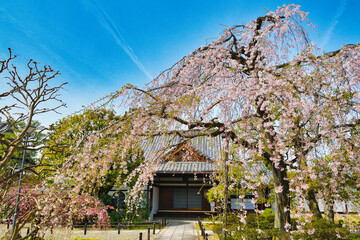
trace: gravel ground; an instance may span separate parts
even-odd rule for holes
[[[92,238],[104,240],[113,240],[117,239],[126,240],[138,240],[141,232],[142,234],[142,240],[148,240],[148,230],[121,230],[119,236],[117,230],[104,230],[88,229],[86,235],[84,235],[84,230],[79,230],[73,229],[75,230],[61,229],[55,229],[52,235],[49,230],[45,235],[45,239],[59,240],[64,239],[87,238]],[[6,229],[6,225],[0,225],[0,239],[2,239],[6,232],[10,231],[12,229],[8,230]],[[155,235],[152,234],[152,228],[150,234],[151,239],[155,239],[155,237],[159,230],[157,230]],[[24,236],[26,233],[26,229],[23,229],[20,234]]]

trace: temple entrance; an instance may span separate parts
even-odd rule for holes
[[[199,210],[208,211],[210,210],[210,206],[207,200],[206,195],[204,189],[197,187],[159,187],[159,210]]]

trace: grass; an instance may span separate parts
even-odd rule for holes
[[[220,223],[204,223],[203,225],[206,231],[207,230],[212,230],[213,226],[215,225],[222,224]]]
[[[207,230],[212,230],[212,225],[214,225],[217,223],[203,223],[203,225],[206,231]],[[199,224],[197,222],[195,225],[198,233],[199,239],[202,239],[203,240],[203,237],[201,236]],[[212,240],[220,240],[219,236],[217,235],[211,235],[207,237],[209,238],[207,239]]]
[[[335,223],[339,223],[339,220],[342,220],[344,224],[349,225],[355,224],[352,222],[354,222],[357,224],[355,225],[360,224],[360,215],[354,214],[335,214]]]

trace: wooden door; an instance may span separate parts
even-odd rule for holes
[[[173,209],[173,196],[174,198],[173,188],[160,187],[159,190],[159,209],[164,210],[169,209]]]
[[[186,189],[188,190],[188,209],[191,210],[202,210],[202,195],[199,188],[192,188],[194,187]]]

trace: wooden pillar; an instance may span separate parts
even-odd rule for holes
[[[146,197],[147,199],[146,198],[148,208],[147,211],[151,211],[150,195],[149,183],[147,185],[147,192]]]
[[[189,183],[188,185],[189,178],[188,180],[189,176],[187,174],[186,177],[186,206],[187,210],[189,207],[188,203],[189,193],[188,194],[189,186],[188,187]]]

